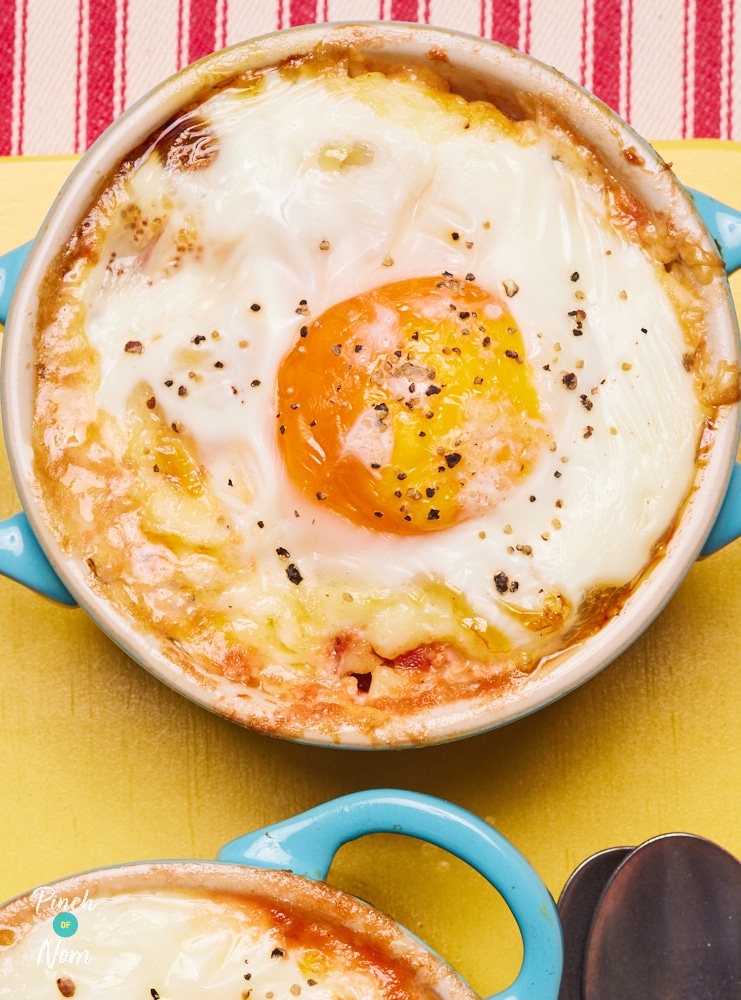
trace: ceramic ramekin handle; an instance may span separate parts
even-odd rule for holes
[[[270,868],[287,869],[311,879],[325,879],[336,851],[345,843],[370,833],[391,832],[418,838],[444,848],[476,869],[501,893],[516,920],[522,936],[524,955],[520,971],[513,985],[489,1000],[550,1000],[558,996],[563,956],[562,934],[556,907],[546,887],[524,857],[499,833],[472,813],[439,799],[407,791],[381,790],[351,794],[331,801],[281,823],[250,833],[227,844],[219,853],[219,860]]]
[[[40,547],[24,513],[20,513],[0,523],[0,573],[61,604],[72,607],[76,606],[76,602],[54,571]]]
[[[691,189],[687,189],[691,195],[706,227],[716,243],[725,263],[726,271],[730,274],[741,268],[741,212],[701,192]],[[719,514],[701,553],[702,557],[710,555],[741,536],[741,464],[736,463],[733,469],[728,489]]]
[[[706,558],[741,536],[741,463],[736,462],[733,467],[728,488],[719,513],[702,550],[701,556]]]
[[[701,192],[688,188],[688,192],[692,196],[698,211],[710,234],[715,241],[722,256],[728,273],[732,273],[741,267],[741,212]]]
[[[13,292],[21,272],[29,255],[33,242],[33,240],[0,257],[0,323],[5,324]]]

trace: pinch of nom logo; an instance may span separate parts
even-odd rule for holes
[[[77,966],[90,964],[94,957],[87,948],[81,950],[65,946],[65,940],[70,938],[78,931],[79,923],[76,913],[82,911],[92,911],[97,904],[90,898],[87,889],[82,897],[71,898],[58,896],[52,887],[43,886],[34,890],[31,896],[31,901],[35,906],[36,913],[41,914],[45,911],[54,913],[52,927],[55,936],[46,938],[42,942],[37,955],[37,965],[45,964],[49,970],[60,964]]]

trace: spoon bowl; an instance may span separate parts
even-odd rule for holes
[[[728,851],[701,837],[685,834],[668,834],[652,839],[628,854],[609,880],[595,910],[585,952],[583,1000],[737,1000],[741,995],[741,865]]]

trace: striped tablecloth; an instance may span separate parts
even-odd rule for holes
[[[0,0],[0,156],[82,153],[113,118],[160,80],[215,49],[286,26],[322,21],[386,19],[424,22],[490,37],[536,55],[594,91],[650,139],[708,137],[741,141],[741,0]]]

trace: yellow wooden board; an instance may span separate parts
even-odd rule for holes
[[[526,854],[556,897],[576,864],[602,847],[637,844],[663,831],[689,831],[711,838],[741,857],[741,541],[695,566],[667,608],[632,648],[587,685],[537,714],[489,734],[442,747],[393,753],[325,750],[275,741],[249,733],[183,700],[125,657],[81,611],[65,610],[4,579],[0,587],[0,900],[74,871],[128,860],[213,856],[225,841],[342,793],[373,787],[402,787],[444,796],[488,819]],[[514,977],[519,961],[518,934],[494,892],[470,871],[435,848],[390,835],[370,837],[342,849],[332,869],[330,880],[388,911],[435,947],[483,994],[503,987]],[[74,159],[0,160],[0,253],[32,238]],[[741,144],[699,141],[656,144],[684,182],[741,208]],[[0,517],[19,510],[4,453],[0,453]],[[734,291],[741,304],[741,285],[734,279]]]

